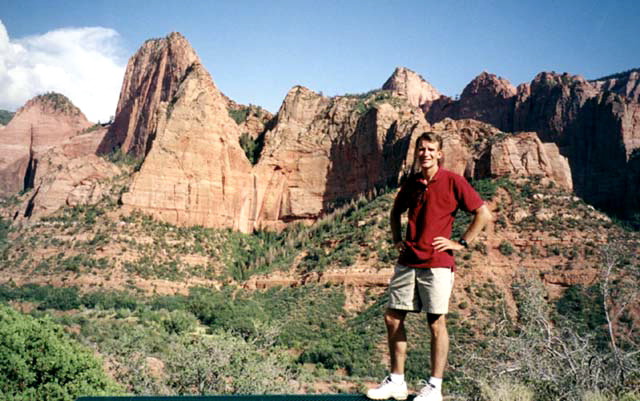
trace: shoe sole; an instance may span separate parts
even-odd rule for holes
[[[367,398],[373,400],[378,401],[382,401],[392,399],[394,399],[398,401],[403,401],[407,399],[408,398],[408,394],[404,394],[402,395],[397,395],[399,396],[393,395],[388,396],[390,397],[384,398],[385,397],[379,398],[375,398],[368,395],[367,394]]]

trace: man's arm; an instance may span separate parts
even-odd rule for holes
[[[394,247],[401,252],[405,250],[405,245],[402,239],[401,226],[401,218],[402,212],[398,205],[398,201],[396,200],[390,214],[390,222]]]
[[[461,239],[464,239],[467,243],[471,243],[493,217],[489,209],[485,203],[480,207],[472,212],[474,215],[471,223],[463,235]],[[444,237],[436,237],[432,244],[437,251],[456,250],[460,250],[464,248],[464,246],[458,242]]]

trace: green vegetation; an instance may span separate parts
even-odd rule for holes
[[[249,134],[245,132],[240,136],[239,140],[241,148],[243,149],[246,155],[248,160],[254,165],[258,162],[263,145],[263,138],[259,137],[254,139]]]
[[[79,109],[65,96],[61,94],[54,92],[49,92],[37,96],[36,99],[45,103],[52,107],[54,110],[68,114],[76,115],[81,113]]]
[[[9,242],[8,235],[11,229],[11,227],[10,222],[1,217],[0,218],[0,255],[2,255],[5,249],[9,246]]]
[[[198,227],[176,227],[137,212],[115,218],[118,197],[126,188],[127,180],[115,179],[113,187],[99,205],[68,207],[26,229],[0,221],[0,247],[4,246],[0,270],[32,272],[34,276],[56,275],[63,280],[89,273],[109,278],[111,274],[124,274],[120,291],[106,290],[98,286],[66,287],[0,284],[0,302],[9,302],[37,318],[46,317],[65,327],[71,337],[109,360],[110,373],[127,392],[135,394],[273,393],[314,390],[308,383],[348,381],[355,384],[378,379],[385,374],[385,331],[382,316],[387,300],[382,288],[325,284],[321,276],[328,269],[373,268],[390,267],[398,256],[390,241],[388,215],[395,191],[382,190],[366,197],[341,203],[311,227],[294,223],[280,233],[260,231],[249,234]],[[456,399],[491,399],[514,390],[527,399],[632,399],[640,363],[632,342],[638,332],[632,311],[619,309],[617,300],[633,298],[637,259],[615,249],[609,253],[619,256],[605,297],[602,285],[569,287],[556,304],[551,304],[538,275],[519,274],[511,289],[508,278],[466,281],[463,291],[455,291],[448,322],[452,344],[446,391]],[[486,201],[495,196],[496,232],[506,231],[504,238],[514,238],[523,230],[539,230],[559,241],[536,243],[528,253],[505,240],[496,250],[480,242],[456,257],[467,268],[499,252],[530,261],[551,255],[558,270],[570,269],[572,263],[600,266],[601,237],[611,243],[636,237],[603,218],[581,201],[536,177],[477,180],[473,183]],[[411,341],[407,375],[411,381],[423,378],[428,370],[429,343],[424,315],[412,315],[406,320]],[[280,270],[300,280],[292,287],[249,291],[251,276]],[[140,289],[164,280],[178,282],[192,279],[212,286],[192,287],[182,295],[156,295],[154,287],[146,293]],[[452,237],[458,238],[470,221],[470,214],[459,212]],[[563,242],[573,228],[588,230],[590,241]],[[605,311],[616,321],[614,352]],[[551,217],[544,221],[534,215],[545,210]],[[524,217],[514,218],[515,211],[525,211]],[[254,380],[247,382],[247,371]]]
[[[229,109],[228,112],[230,117],[239,125],[245,122],[246,121],[249,114],[250,110],[249,108],[243,108],[239,109]]]
[[[373,90],[368,92],[359,94],[345,94],[344,97],[356,99],[355,112],[359,114],[364,114],[378,105],[384,103],[388,103],[395,107],[399,106],[405,103],[405,99],[393,95],[392,91],[386,90]]]
[[[119,392],[116,386],[105,374],[99,362],[91,352],[70,339],[59,325],[55,324],[48,319],[38,319],[23,315],[6,306],[0,304],[0,358],[3,362],[0,366],[0,396],[4,399],[29,400],[43,399],[52,400],[73,400],[82,395],[107,395]]]
[[[248,120],[249,116],[254,116],[259,119],[263,118],[265,111],[262,107],[250,104],[249,106],[239,105],[237,109],[228,109],[229,116],[239,125],[240,125]]]
[[[15,113],[14,112],[10,112],[6,110],[1,110],[0,108],[0,125],[7,125],[9,122],[13,117]]]
[[[601,390],[604,401],[634,396],[632,383],[637,380],[640,358],[632,353],[617,353],[609,347],[600,347],[590,332],[582,332],[584,317],[579,309],[574,309],[566,316],[558,319],[546,300],[547,294],[542,283],[535,273],[521,271],[514,282],[513,292],[518,308],[518,320],[500,318],[498,313],[490,316],[495,321],[486,326],[482,340],[468,343],[459,339],[454,340],[456,346],[452,351],[452,384],[460,384],[459,389],[466,399],[477,391],[488,397],[486,383],[495,383],[496,372],[500,372],[499,387],[505,386],[511,389],[525,389],[531,400],[549,400],[553,399],[584,400],[585,395],[596,388]],[[565,310],[568,303],[564,299],[558,309]],[[575,299],[569,294],[568,299]]]
[[[382,298],[357,317],[344,311],[345,295],[342,287],[307,286],[300,288],[275,288],[262,292],[249,292],[228,286],[221,291],[193,287],[187,296],[134,297],[124,292],[95,292],[82,295],[74,288],[65,289],[32,285],[21,287],[1,285],[0,299],[36,303],[33,314],[51,313],[56,316],[55,311],[75,309],[78,313],[61,315],[55,318],[62,324],[80,328],[76,338],[85,344],[97,347],[101,354],[118,363],[116,379],[134,393],[157,392],[170,394],[292,392],[281,380],[298,377],[303,364],[314,364],[319,371],[345,369],[353,376],[378,376],[384,373],[375,347],[383,338],[382,319],[372,319],[379,316],[386,300]],[[167,380],[152,377],[145,381],[146,357],[158,358],[166,363]],[[206,380],[199,384],[197,377],[228,377],[223,381]],[[284,353],[284,349],[305,350],[297,357]],[[247,371],[251,371],[251,382],[247,381]],[[133,370],[140,371],[139,375],[128,374]]]
[[[144,159],[144,157],[137,157],[126,153],[122,151],[122,150],[119,146],[110,153],[105,156],[105,159],[112,163],[122,166],[132,166],[135,172],[139,170]]]
[[[512,255],[514,251],[512,244],[507,241],[503,241],[499,244],[498,249],[502,255],[508,256]]]

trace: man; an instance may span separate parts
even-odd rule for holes
[[[407,341],[404,323],[407,312],[426,311],[431,334],[431,376],[426,386],[420,390],[414,401],[435,401],[442,400],[441,386],[448,353],[449,343],[445,317],[453,284],[455,267],[453,252],[466,248],[492,218],[490,211],[477,193],[464,178],[440,167],[440,163],[443,157],[441,137],[433,132],[425,132],[416,141],[416,161],[419,172],[408,178],[396,197],[390,217],[393,241],[400,254],[389,288],[390,299],[384,317],[388,335],[388,342],[391,361],[391,373],[378,387],[368,390],[367,397],[376,400],[396,399],[403,400],[408,396],[407,386],[403,376],[407,349]],[[473,220],[462,237],[456,240],[450,239],[454,219],[458,209],[473,213]],[[406,240],[402,241],[400,217],[408,209],[408,221]]]

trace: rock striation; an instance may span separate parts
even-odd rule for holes
[[[392,91],[394,96],[406,98],[409,104],[416,107],[421,107],[429,104],[442,96],[436,89],[417,73],[405,67],[397,67],[388,80],[383,84],[382,89]]]
[[[632,70],[591,81],[590,82],[596,86],[600,91],[606,91],[615,93],[625,97],[631,101],[636,103],[640,102],[640,68],[632,69]]]
[[[33,186],[33,181],[38,165],[38,158],[51,148],[88,129],[92,125],[77,107],[72,104],[65,96],[55,93],[49,93],[32,98],[18,111],[10,122],[3,130],[0,139],[0,196],[8,196]]]
[[[239,144],[239,129],[228,113],[225,101],[201,63],[196,62],[189,67],[173,98],[159,104],[157,110],[157,124],[155,138],[140,170],[135,176],[129,191],[121,196],[124,207],[140,209],[162,220],[181,225],[200,225],[210,227],[227,227],[246,232],[253,228],[254,193],[252,189],[255,185],[251,170],[251,166]]]
[[[189,43],[181,34],[175,32],[170,34],[165,38],[147,40],[137,52],[130,59],[127,66],[114,121],[99,148],[99,153],[108,153],[118,148],[123,152],[138,157],[144,157],[151,147],[157,127],[156,111],[160,103],[167,102],[174,98],[180,84],[190,66],[200,60]]]

